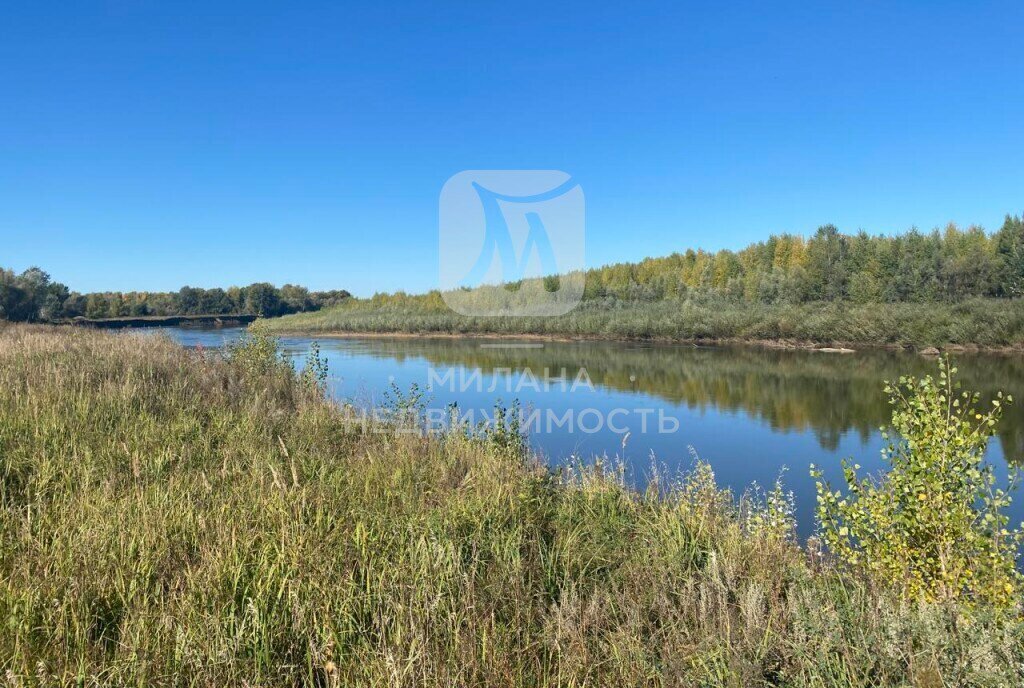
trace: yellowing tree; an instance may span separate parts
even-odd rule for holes
[[[953,380],[956,370],[942,360],[938,382],[930,376],[919,379],[909,377],[885,386],[893,406],[892,425],[897,435],[882,454],[892,468],[882,479],[859,478],[856,465],[843,464],[849,493],[845,495],[821,480],[821,472],[811,467],[818,491],[818,513],[824,542],[841,562],[886,586],[896,588],[910,598],[936,602],[953,601],[1007,608],[1019,603],[1021,575],[1015,566],[1022,537],[1020,528],[1009,530],[1003,511],[1011,500],[1005,491],[996,488],[992,467],[984,461],[984,452],[1005,404],[1013,400],[1000,394],[987,412],[977,410],[978,395],[959,391]]]

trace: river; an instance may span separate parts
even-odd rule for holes
[[[836,488],[841,485],[840,459],[851,458],[871,472],[882,468],[880,427],[888,422],[890,408],[883,390],[883,380],[938,371],[936,359],[904,352],[866,351],[844,354],[745,347],[715,347],[613,342],[516,342],[497,340],[405,338],[318,338],[329,369],[329,394],[368,412],[383,405],[392,386],[405,394],[416,384],[435,422],[448,417],[448,404],[457,403],[461,417],[477,421],[490,419],[495,403],[521,402],[531,445],[544,461],[555,465],[604,457],[625,467],[627,480],[641,487],[655,470],[668,475],[691,466],[696,455],[711,465],[720,484],[740,493],[754,483],[770,487],[779,475],[794,495],[800,533],[812,532],[815,487],[808,473],[810,463],[820,465]],[[965,353],[954,357],[964,389],[980,391],[987,400],[999,390],[1024,398],[1024,357],[1006,355]],[[1010,405],[988,450],[1001,482],[1006,482],[1009,462],[1020,461],[1024,444],[1024,405]],[[187,346],[215,349],[239,337],[242,329],[160,328],[160,332]],[[313,338],[283,337],[281,345],[301,368]],[[1024,493],[1010,508],[1013,523],[1024,519]]]

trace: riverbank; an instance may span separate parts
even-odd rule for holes
[[[370,300],[354,300],[345,306],[268,320],[267,325],[274,333],[319,336],[407,336],[504,338],[571,341],[588,339],[687,343],[696,345],[738,344],[784,348],[825,349],[877,348],[960,351],[976,350],[1024,353],[1024,299],[977,299],[954,303],[907,303],[859,305],[820,303],[789,305],[738,304],[714,301],[666,301],[646,303],[586,301],[567,315],[554,317],[472,317],[459,315],[417,296],[403,304],[378,304]]]
[[[684,340],[663,338],[639,338],[604,337],[597,335],[584,335],[573,337],[561,335],[494,333],[406,332],[379,332],[365,331],[310,332],[299,330],[282,330],[276,327],[272,329],[276,336],[289,337],[299,337],[314,336],[320,339],[401,339],[475,340],[486,342],[554,342],[561,343],[584,342],[648,342],[654,344],[677,344],[698,347],[745,346],[789,350],[815,351],[823,353],[855,353],[856,349],[840,344],[829,346],[820,343],[777,340],[705,339]],[[1009,352],[1024,351],[1024,348],[1012,349],[984,349],[980,347],[947,346],[948,351],[976,351]],[[893,345],[884,347],[872,347],[901,350],[907,347]]]
[[[228,315],[224,314],[205,315],[134,316],[128,316],[112,318],[87,318],[81,317],[68,320],[63,324],[102,329],[115,329],[177,326],[182,327],[227,327],[247,325],[259,318],[255,315],[245,314]]]
[[[0,609],[0,674],[12,683],[174,685],[856,685],[1020,684],[1023,628],[1015,615],[901,600],[796,544],[784,505],[755,495],[739,498],[717,488],[707,466],[681,477],[666,476],[644,495],[625,488],[613,469],[551,473],[534,462],[510,433],[424,438],[350,423],[342,409],[323,400],[312,385],[258,348],[235,360],[183,349],[160,337],[130,337],[66,328],[3,326],[0,330]]]

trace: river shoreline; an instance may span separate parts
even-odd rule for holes
[[[496,341],[561,342],[595,342],[646,343],[666,345],[687,345],[699,347],[741,346],[745,347],[813,351],[824,353],[854,353],[858,350],[880,350],[916,352],[926,355],[937,355],[943,353],[985,353],[1011,355],[1024,354],[1024,342],[1015,345],[1001,346],[950,344],[934,347],[927,347],[910,344],[845,341],[826,341],[774,339],[637,337],[627,337],[607,335],[567,335],[526,333],[518,334],[506,333],[446,332],[324,331],[293,329],[273,329],[274,336],[322,338],[361,339],[473,339]]]
[[[467,316],[416,302],[392,304],[364,300],[324,311],[290,315],[266,321],[269,331],[314,336],[393,336],[488,337],[544,341],[631,341],[702,345],[722,344],[791,349],[871,349],[936,353],[970,351],[1019,354],[1024,352],[1024,299],[971,299],[954,303],[908,303],[860,304],[810,302],[801,304],[741,304],[728,302],[664,301],[636,304],[585,302],[564,316],[481,317]]]
[[[57,324],[100,329],[179,327],[214,328],[244,326],[256,321],[259,316],[248,314],[240,315],[181,315],[159,316],[132,316],[99,319],[79,318]]]

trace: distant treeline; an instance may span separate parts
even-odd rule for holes
[[[304,287],[289,284],[279,288],[269,283],[255,283],[245,287],[203,289],[185,286],[176,292],[110,292],[82,294],[70,291],[68,287],[52,280],[49,274],[35,266],[20,274],[0,268],[0,319],[25,322],[49,322],[78,317],[101,318],[189,315],[252,314],[267,317],[318,310],[324,307],[338,305],[351,296],[343,290],[312,292]]]
[[[777,235],[738,251],[693,249],[663,257],[590,269],[585,274],[584,300],[604,302],[657,302],[712,294],[736,303],[795,304],[826,301],[859,303],[954,302],[973,297],[1018,297],[1024,295],[1024,217],[1008,215],[1002,227],[992,235],[976,225],[963,230],[955,225],[925,233],[915,229],[897,236],[840,233],[834,225],[821,226],[810,238],[788,234]],[[265,282],[225,290],[184,287],[177,292],[73,293],[36,267],[18,275],[0,269],[0,317],[12,320],[52,320],[82,316],[92,318],[157,315],[228,314],[248,313],[267,317],[312,311],[349,302],[348,291],[313,292],[293,284],[278,288]],[[448,311],[439,291],[414,296],[404,293],[378,294],[363,303],[371,307],[397,307],[436,311]],[[545,278],[545,284],[557,285],[557,278]]]
[[[1024,217],[1007,216],[1002,227],[992,235],[976,225],[963,230],[955,225],[925,233],[915,229],[898,236],[840,233],[834,225],[821,226],[810,238],[788,234],[776,235],[737,251],[692,249],[634,263],[618,263],[585,271],[584,301],[651,302],[710,295],[738,303],[793,304],[824,301],[861,303],[954,302],[973,297],[1016,297],[1024,295]],[[376,306],[416,307],[428,310],[448,310],[437,290],[421,295],[376,293],[368,302]]]
[[[810,239],[786,234],[775,236],[737,251],[726,250],[712,252],[690,250],[665,257],[607,266],[587,272],[585,298],[617,297],[628,300],[659,300],[700,292],[717,292],[742,301],[768,303],[795,303],[815,301],[851,301],[857,303],[951,301],[980,296],[1013,297],[1024,294],[1024,222],[1021,217],[1007,216],[1002,228],[990,236],[980,226],[961,229],[954,225],[925,234],[915,229],[900,236],[872,236],[863,231],[850,235],[841,233],[832,225],[821,226]]]

